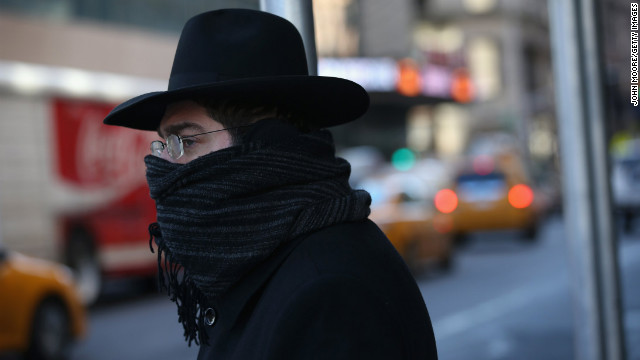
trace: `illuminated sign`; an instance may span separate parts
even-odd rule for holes
[[[408,58],[397,61],[391,58],[319,58],[318,63],[318,74],[324,76],[344,78],[358,83],[370,92],[397,92],[406,96],[414,96],[421,95],[449,99],[453,97],[456,101],[467,102],[471,100],[471,79],[465,78],[463,83],[459,75],[448,67],[430,64],[421,67]]]
[[[320,58],[318,62],[318,74],[322,76],[337,77],[347,79],[355,82],[359,84],[369,91],[376,91],[380,92],[395,91],[397,82],[399,76],[396,61],[390,58]]]

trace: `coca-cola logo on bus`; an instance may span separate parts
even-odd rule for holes
[[[103,125],[102,120],[115,105],[96,102],[60,99],[54,99],[54,129],[56,137],[57,173],[64,182],[85,188],[106,188],[116,186],[133,187],[145,182],[143,157],[149,153],[149,143],[157,136],[151,132],[140,131],[120,127]]]

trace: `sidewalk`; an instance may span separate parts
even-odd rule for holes
[[[620,249],[621,248],[619,260],[621,271],[621,282],[624,313],[624,321],[627,350],[627,360],[640,360],[640,230],[636,229],[634,233],[627,235],[621,235]]]

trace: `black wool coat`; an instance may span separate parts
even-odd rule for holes
[[[280,249],[265,263],[255,269],[221,299],[208,305],[215,311],[215,322],[205,329],[209,337],[208,345],[201,345],[198,360],[254,359],[273,360],[300,359],[437,359],[436,347],[431,322],[421,293],[403,261],[385,236],[372,221],[364,221],[335,225],[295,240]]]

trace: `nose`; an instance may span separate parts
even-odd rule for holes
[[[160,157],[163,159],[168,161],[174,163],[177,161],[171,157],[168,153],[167,149],[164,149],[162,152]]]
[[[186,154],[177,159],[175,159],[169,155],[168,150],[165,148],[161,155],[161,158],[175,164],[184,164],[189,163],[190,159]]]
[[[168,153],[166,146],[160,151],[153,151],[152,149],[152,155],[153,155],[160,158],[170,162],[174,163],[177,161],[171,157]]]

